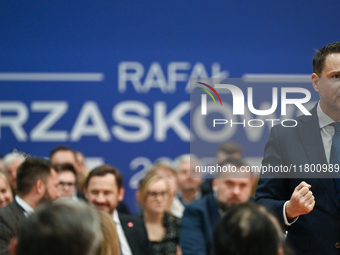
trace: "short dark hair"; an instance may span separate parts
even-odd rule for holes
[[[27,195],[32,189],[36,183],[39,179],[43,181],[45,183],[47,182],[47,178],[51,175],[51,171],[52,167],[49,161],[43,160],[45,159],[30,157],[32,158],[27,158],[19,167],[17,171],[17,187],[16,191],[18,195]]]
[[[226,165],[233,165],[237,167],[238,168],[242,167],[243,166],[247,166],[247,164],[241,159],[236,158],[232,157],[230,157],[225,160],[217,164],[222,167]]]
[[[76,162],[77,162],[75,151],[71,148],[67,146],[63,145],[59,145],[55,147],[50,151],[49,157],[50,161],[52,159],[53,155],[59,151],[71,151],[73,154],[75,158]]]
[[[256,204],[244,203],[232,207],[227,211],[215,228],[213,233],[214,255],[234,254],[241,255],[277,255],[279,248],[283,246],[283,241],[284,237],[279,224],[275,218],[271,214],[267,212],[265,208]]]
[[[35,213],[23,221],[18,234],[18,243],[16,251],[16,255],[43,255],[47,254],[52,255],[86,255],[95,254],[100,244],[101,239],[100,230],[100,220],[98,215],[94,208],[83,202],[66,199],[60,199],[52,203],[48,203],[37,209]]]
[[[327,45],[318,51],[316,53],[313,58],[313,72],[317,74],[320,78],[325,64],[325,60],[328,55],[334,53],[340,53],[340,42],[335,42]]]
[[[102,165],[92,170],[87,177],[85,184],[85,187],[88,188],[88,185],[91,178],[95,176],[104,176],[107,174],[111,174],[115,176],[116,183],[119,190],[122,186],[122,176],[119,170],[113,166],[109,165]]]
[[[52,167],[59,173],[68,171],[73,173],[75,176],[77,180],[77,173],[73,165],[68,163],[64,163],[66,164],[53,164]]]
[[[243,155],[243,151],[241,145],[235,142],[228,142],[220,144],[217,150],[217,152],[223,152],[229,155],[233,154],[238,153],[242,156]]]

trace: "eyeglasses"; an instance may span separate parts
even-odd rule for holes
[[[162,198],[169,193],[165,191],[162,192],[148,192],[148,195],[153,199],[155,199],[159,196]]]
[[[68,186],[66,187],[71,188],[75,186],[75,183],[73,182],[64,182],[60,181],[59,184],[60,187],[65,187]]]

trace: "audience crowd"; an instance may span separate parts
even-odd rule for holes
[[[253,203],[252,192],[256,177],[249,173],[236,176],[221,172],[212,179],[204,180],[200,173],[195,172],[195,166],[201,165],[200,159],[191,154],[179,155],[171,164],[163,162],[156,162],[140,181],[136,196],[140,209],[136,216],[132,215],[124,202],[123,178],[119,169],[110,165],[102,165],[90,170],[86,168],[85,157],[82,153],[65,146],[57,146],[51,150],[48,159],[28,157],[16,151],[0,157],[0,255],[43,254],[106,255],[187,255],[257,254],[280,255],[285,254],[284,235],[276,219],[262,207]],[[247,164],[242,160],[242,148],[234,143],[226,143],[219,147],[216,154],[216,162],[220,166],[231,166],[239,169]]]

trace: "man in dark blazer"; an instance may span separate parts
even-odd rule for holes
[[[9,254],[8,247],[12,238],[17,236],[18,231],[21,221],[33,212],[37,205],[43,202],[53,200],[59,196],[58,186],[59,182],[57,172],[53,169],[49,163],[42,159],[34,158],[27,158],[19,167],[17,173],[17,194],[15,197],[13,202],[0,210],[0,255]]]
[[[139,218],[126,214],[118,213],[117,208],[119,201],[122,201],[124,196],[124,189],[122,186],[122,175],[117,169],[109,165],[104,165],[96,168],[90,172],[86,180],[86,191],[85,195],[89,202],[99,209],[108,212],[112,217],[115,223],[120,245],[121,255],[148,255],[152,254],[151,244],[148,239],[147,233],[144,225]]]
[[[185,209],[182,219],[182,223],[180,239],[180,244],[183,255],[210,255],[212,251],[213,235],[213,229],[215,224],[224,212],[231,206],[235,204],[246,202],[249,200],[251,193],[254,180],[249,172],[242,176],[238,176],[238,178],[231,178],[227,175],[219,174],[217,178],[213,180],[213,193],[206,196],[202,199],[190,205]],[[241,167],[246,165],[242,160],[234,158],[229,158],[219,165],[222,166],[235,166],[238,171]]]
[[[327,166],[331,163],[332,145],[340,145],[340,141],[332,140],[335,131],[332,123],[340,121],[340,43],[334,43],[326,46],[315,54],[313,61],[313,71],[312,80],[313,86],[320,96],[320,101],[311,111],[311,116],[306,115],[298,117],[296,126],[286,128],[280,125],[273,127],[265,149],[262,166],[296,166],[298,173],[284,176],[289,178],[282,179],[274,178],[261,178],[256,192],[256,201],[265,206],[276,215],[288,232],[287,239],[294,249],[297,255],[311,255],[324,254],[331,255],[340,254],[340,214],[339,193],[332,178],[334,174],[329,171],[323,172],[300,172],[299,165],[304,169],[319,166]]]

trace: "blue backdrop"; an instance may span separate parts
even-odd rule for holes
[[[0,1],[0,155],[16,149],[32,155],[46,157],[51,149],[58,144],[64,144],[83,152],[93,164],[104,162],[117,166],[124,174],[124,185],[127,190],[125,200],[131,209],[135,211],[134,189],[143,172],[153,161],[164,157],[170,160],[180,154],[189,152],[190,128],[189,79],[201,77],[243,77],[250,74],[273,74],[306,75],[312,72],[311,63],[315,50],[340,39],[338,34],[339,24],[338,12],[340,1],[286,1],[282,2],[264,1],[157,1],[153,0],[145,1],[18,1]],[[245,148],[245,157],[258,158],[262,157],[265,138],[256,147],[247,146],[248,140],[235,136],[232,140],[240,140]]]

